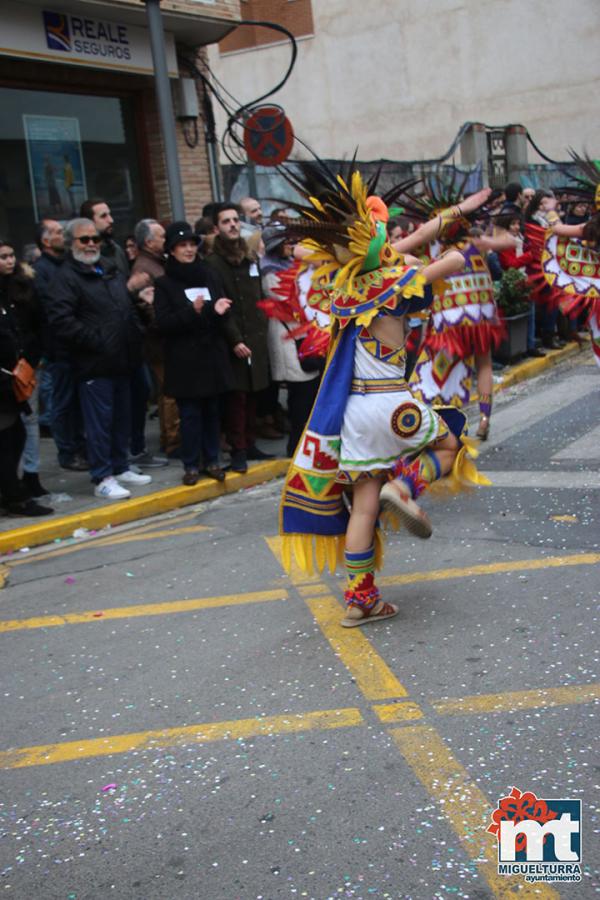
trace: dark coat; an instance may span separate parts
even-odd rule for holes
[[[155,327],[164,338],[164,360],[165,370],[164,393],[175,398],[197,398],[213,396],[233,389],[234,385],[229,353],[224,336],[224,317],[217,315],[211,302],[206,302],[201,312],[197,313],[185,293],[186,283],[168,274],[156,279],[154,302]],[[194,280],[194,287],[208,287],[213,302],[223,296],[218,280],[201,262],[193,266],[197,276]]]
[[[29,265],[20,263],[12,275],[0,279],[0,304],[11,314],[15,328],[18,333],[19,349],[19,356],[23,356],[34,369],[40,362],[42,351],[42,340],[43,312],[40,300],[34,286],[34,272]]]
[[[115,266],[125,278],[129,277],[130,268],[126,253],[112,238],[105,236],[101,245],[101,251],[104,261]]]
[[[43,354],[47,360],[54,361],[60,358],[68,358],[66,351],[60,347],[60,343],[56,341],[49,326],[48,321],[47,308],[53,304],[53,298],[48,288],[64,261],[64,257],[55,257],[43,251],[41,255],[33,265],[35,276],[35,288],[42,307],[42,338]]]
[[[49,288],[53,297],[53,303],[47,310],[50,327],[55,337],[67,346],[75,377],[80,380],[128,375],[142,362],[142,327],[126,287],[126,280],[116,268],[92,267],[77,262],[70,254],[58,271]]]
[[[256,304],[263,297],[259,270],[257,264],[246,255],[238,263],[227,254],[226,245],[218,235],[213,244],[213,252],[204,260],[219,277],[223,285],[224,295],[233,301],[229,316],[225,324],[225,335],[231,351],[236,344],[242,342],[248,346],[252,352],[251,364],[245,359],[239,359],[231,352],[231,358],[235,382],[235,391],[255,392],[265,389],[269,384],[268,345],[267,341],[268,319]]]
[[[13,275],[0,277],[0,369],[12,372],[19,358],[24,357],[33,367],[37,365],[38,359],[39,337],[36,337],[36,328],[39,323],[38,308],[33,288],[33,273],[29,274],[21,264]],[[30,412],[28,404],[17,402],[14,392],[12,376],[0,371],[0,429],[7,427],[20,411]]]

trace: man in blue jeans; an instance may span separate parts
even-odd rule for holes
[[[130,387],[131,372],[141,363],[142,328],[126,286],[125,278],[112,263],[100,257],[100,236],[92,220],[80,218],[68,223],[65,230],[66,259],[51,284],[53,302],[48,312],[51,331],[68,350],[78,388],[85,427],[91,478],[95,485],[94,495],[107,499],[125,499],[131,495],[128,487],[149,484],[151,476],[138,474],[129,469],[128,452],[131,424]]]
[[[50,219],[44,219],[36,224],[35,233],[36,243],[42,254],[34,264],[35,276],[35,286],[44,310],[43,339],[43,353],[46,363],[40,378],[40,395],[44,380],[50,383],[49,407],[50,413],[49,425],[57,448],[59,466],[74,471],[86,471],[90,468],[87,462],[82,418],[77,387],[68,353],[61,345],[60,340],[54,338],[47,324],[49,308],[54,304],[50,286],[65,259],[64,246],[64,229],[60,222]]]

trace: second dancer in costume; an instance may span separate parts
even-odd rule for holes
[[[454,250],[460,252],[464,259],[462,270],[452,272],[434,287],[434,297],[424,341],[410,383],[416,395],[427,404],[464,406],[469,402],[474,371],[476,373],[480,418],[477,437],[486,441],[489,430],[492,405],[493,382],[491,352],[502,340],[506,330],[495,304],[492,279],[484,258],[471,238],[472,224],[466,216],[464,202],[460,204],[461,214],[445,224],[435,243],[426,248],[431,259]],[[432,179],[424,179],[425,192],[418,196],[407,194],[402,199],[407,213],[419,221],[435,219],[442,208],[459,202],[465,182],[459,185],[455,179],[442,191]],[[422,245],[424,228],[420,228],[414,236],[421,235]]]

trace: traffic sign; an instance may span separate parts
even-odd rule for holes
[[[244,126],[244,145],[249,159],[254,163],[265,166],[275,166],[285,161],[291,152],[294,140],[294,135],[291,123],[279,106],[264,106],[254,110]]]

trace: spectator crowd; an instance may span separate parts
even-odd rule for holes
[[[292,265],[293,247],[282,224],[285,210],[276,210],[266,222],[259,200],[247,197],[240,203],[208,204],[194,227],[184,221],[164,224],[144,217],[121,246],[115,239],[110,205],[98,197],[84,201],[79,216],[65,224],[48,218],[35,225],[35,244],[27,245],[19,261],[8,236],[0,236],[0,503],[5,516],[44,516],[54,511],[39,499],[50,493],[40,480],[40,438],[53,439],[60,468],[89,473],[96,497],[118,501],[152,480],[150,470],[180,459],[184,485],[194,485],[203,474],[220,482],[226,478],[226,461],[232,471],[245,473],[249,461],[270,457],[256,445],[257,437],[280,439],[288,431],[288,456],[292,453],[316,395],[320,374],[300,367],[293,341],[286,341],[284,324],[267,318],[258,302],[275,294],[279,273]],[[562,211],[553,194],[511,184],[490,198],[494,226],[517,237],[517,249],[487,255],[493,277],[501,278],[503,268],[525,266],[527,250],[521,231],[525,220],[545,224],[548,210]],[[532,304],[528,350],[534,356],[558,345],[567,336],[554,312],[536,320]],[[145,441],[149,411],[155,404],[160,426],[160,455],[151,454]],[[591,212],[583,205],[564,204],[566,223],[585,221]],[[410,223],[401,217],[389,221],[391,240],[411,229]],[[288,386],[288,417],[279,403],[279,386]]]

